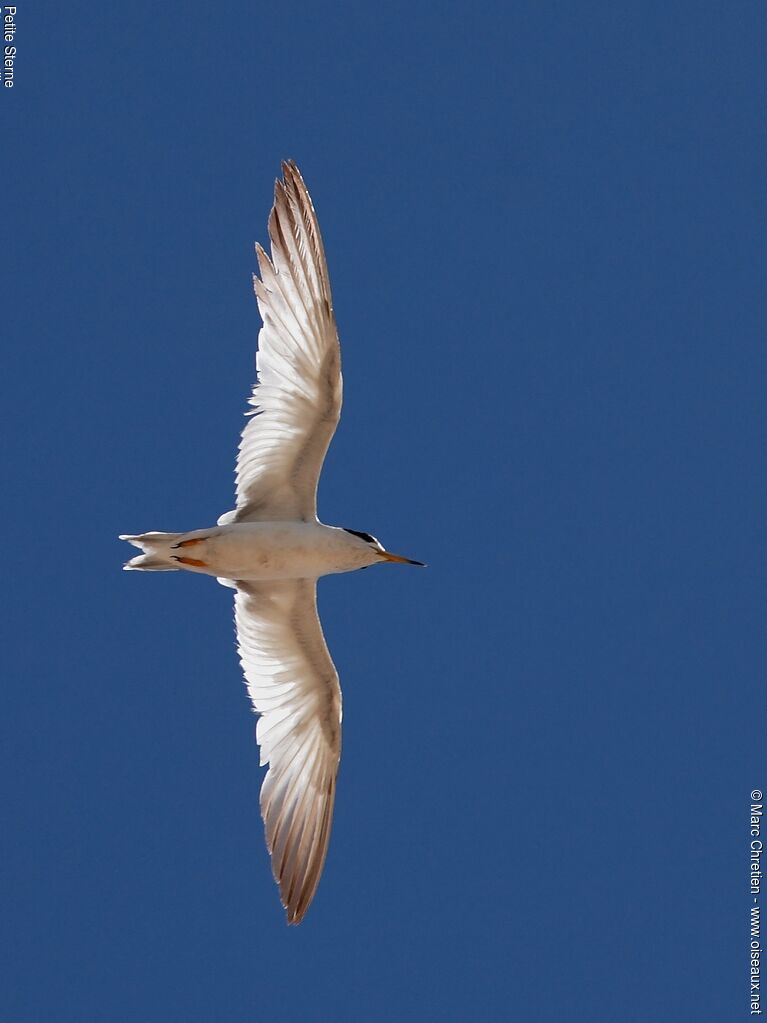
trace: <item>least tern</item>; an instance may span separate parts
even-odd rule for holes
[[[261,787],[260,804],[274,874],[289,924],[300,923],[315,895],[328,847],[341,745],[341,694],[337,673],[324,639],[316,608],[316,581],[321,575],[346,572],[385,562],[423,565],[388,551],[370,533],[322,524],[316,515],[316,492],[322,464],[339,419],[342,401],[340,350],[322,239],[313,205],[297,166],[289,161],[282,163],[283,179],[275,182],[275,197],[268,224],[272,258],[256,244],[260,277],[254,274],[254,289],[262,321],[256,358],[257,380],[248,403],[253,407],[241,436],[236,469],[236,508],[220,517],[216,526],[182,533],[153,532],[119,537],[143,551],[124,566],[127,570],[154,571],[181,570],[213,576],[235,590],[235,617],[239,655],[253,709],[259,714],[256,736],[261,749],[261,765],[270,765]]]

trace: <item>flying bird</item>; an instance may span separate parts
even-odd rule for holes
[[[119,536],[144,552],[124,565],[125,570],[155,571],[182,570],[216,577],[221,584],[233,588],[238,651],[250,699],[259,717],[256,733],[263,765],[269,764],[259,796],[266,841],[288,923],[299,924],[316,894],[329,842],[341,745],[341,689],[317,614],[316,581],[321,575],[351,571],[386,562],[419,565],[423,563],[391,553],[368,532],[324,525],[317,517],[316,494],[323,461],[339,420],[342,401],[340,349],[323,244],[311,198],[294,161],[283,162],[268,223],[271,258],[258,243],[256,249],[260,276],[254,274],[254,289],[263,325],[258,336],[257,377],[249,403],[252,407],[240,440],[236,469],[236,508],[221,515],[216,526],[182,533],[153,532]]]

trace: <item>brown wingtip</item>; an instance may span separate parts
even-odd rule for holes
[[[308,190],[301,173],[296,163],[291,159],[283,160],[281,166],[283,175],[284,185],[286,189],[290,188],[300,196],[303,196],[311,205],[311,200],[309,199]]]

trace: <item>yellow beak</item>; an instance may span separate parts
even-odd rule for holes
[[[379,555],[385,560],[394,563],[410,564],[422,567],[426,567],[425,563],[397,555],[387,551],[378,551]]]

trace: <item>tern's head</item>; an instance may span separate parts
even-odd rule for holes
[[[403,557],[386,551],[380,541],[368,533],[346,528],[344,527],[346,532],[358,538],[367,546],[370,551],[376,555],[382,560],[397,563],[410,564],[422,567],[426,567],[424,563],[419,561]]]

